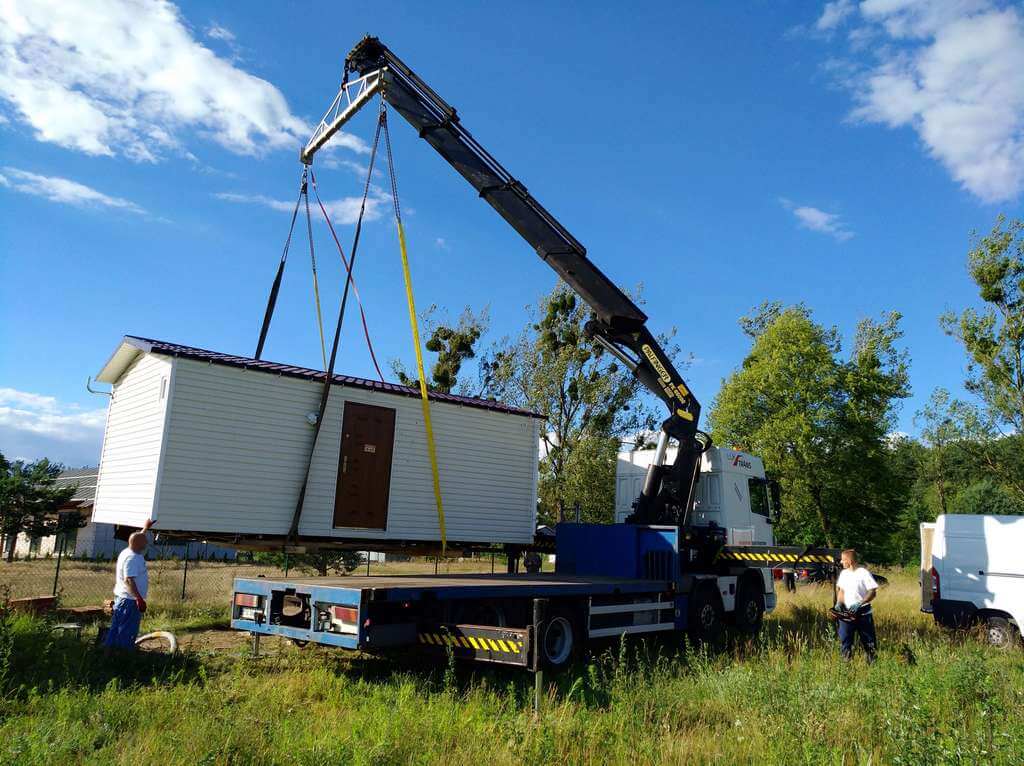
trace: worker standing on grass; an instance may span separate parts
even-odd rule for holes
[[[866,567],[858,566],[857,555],[855,549],[845,549],[841,555],[842,570],[836,583],[837,597],[835,611],[838,616],[838,629],[842,658],[846,660],[851,660],[855,634],[859,636],[869,664],[875,661],[877,641],[871,603],[877,594],[878,584]]]
[[[128,545],[118,556],[115,570],[114,603],[111,625],[104,640],[105,651],[109,655],[112,649],[134,649],[142,617],[147,608],[146,597],[148,590],[148,574],[146,561],[144,555],[148,542],[146,533],[152,524],[152,520],[147,520],[141,532],[135,532],[129,537]]]

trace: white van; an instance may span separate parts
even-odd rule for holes
[[[945,627],[966,627],[980,623],[985,624],[988,641],[995,646],[1010,647],[1019,643],[1024,617],[1024,516],[970,515],[940,515],[933,524],[921,524],[922,611],[931,612],[936,622]]]

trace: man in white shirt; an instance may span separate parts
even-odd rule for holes
[[[144,555],[148,542],[146,533],[152,524],[152,520],[147,520],[141,532],[135,532],[129,537],[128,546],[118,555],[115,571],[114,604],[111,625],[104,640],[104,645],[108,653],[114,648],[125,649],[134,649],[142,615],[147,610],[146,597],[148,590],[148,573]]]
[[[858,564],[856,551],[852,549],[842,550],[841,559],[843,569],[837,581],[837,595],[836,610],[850,614],[853,619],[839,619],[838,626],[842,657],[846,660],[851,660],[855,633],[859,637],[869,663],[874,662],[876,654],[876,636],[871,604],[877,594],[878,584],[868,570]]]

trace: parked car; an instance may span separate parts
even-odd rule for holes
[[[1009,648],[1020,644],[1021,627],[1024,621],[1024,516],[970,515],[940,515],[933,524],[920,524],[921,550],[921,610],[931,613],[938,624],[948,628],[966,628],[983,625],[987,641],[994,646]]]

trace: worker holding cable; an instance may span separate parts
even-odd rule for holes
[[[146,534],[152,524],[152,520],[146,520],[142,531],[131,534],[128,541],[128,546],[118,555],[115,571],[114,604],[111,624],[103,642],[107,655],[114,649],[134,649],[142,617],[147,608],[146,597],[148,590],[148,574],[146,561],[144,555],[148,542]]]
[[[878,584],[866,567],[858,565],[856,550],[852,549],[842,550],[841,558],[842,570],[836,583],[837,599],[833,614],[837,619],[841,653],[844,660],[851,660],[855,635],[859,637],[869,663],[873,663],[876,656],[877,641],[871,603],[876,597]]]

